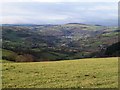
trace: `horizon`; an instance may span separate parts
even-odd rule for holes
[[[17,25],[15,26],[20,25],[22,26],[23,25],[39,25],[37,26],[42,25],[54,25],[52,26],[56,25],[60,25],[73,24],[85,25],[98,26],[103,26],[108,27],[106,26],[111,27],[118,27],[118,25],[112,25],[114,26],[110,25],[106,25],[94,24],[81,23],[77,23],[73,22],[72,24],[72,22],[70,23],[58,24],[46,24],[48,23],[44,24],[36,24],[28,23],[24,24],[20,23],[19,24],[15,23],[16,24],[11,24],[3,23],[5,24],[0,24],[0,26],[7,25],[12,25],[10,26],[14,25],[12,26]]]

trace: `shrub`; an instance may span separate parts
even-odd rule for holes
[[[26,54],[22,55],[18,55],[16,58],[16,62],[33,62],[34,60],[33,56],[29,54]]]

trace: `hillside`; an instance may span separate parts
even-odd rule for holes
[[[29,61],[27,60],[34,61],[51,61],[62,60],[67,59],[65,60],[76,59],[84,58],[99,57],[107,57],[107,55],[105,55],[106,50],[109,46],[118,42],[118,36],[120,29],[119,31],[117,27],[111,27],[96,25],[91,25],[75,23],[67,23],[69,24],[57,25],[11,25],[3,25],[2,30],[2,44],[3,52],[7,50],[8,52],[12,52],[12,56],[17,56],[15,58],[3,54],[3,59],[20,62],[21,61]],[[113,56],[117,56],[119,55],[115,55]]]
[[[108,47],[107,48],[105,54],[111,56],[115,56],[120,54],[120,42],[113,44]]]
[[[118,86],[118,58],[92,58],[90,59],[71,60],[65,61],[66,60],[61,61],[47,62],[40,62],[22,63],[3,63],[2,76],[2,82],[3,88],[117,88]]]

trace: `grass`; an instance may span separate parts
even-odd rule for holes
[[[12,63],[12,61],[4,60],[0,60],[0,63]]]
[[[64,61],[45,62],[40,62],[22,63],[3,63],[3,67],[2,72],[3,70],[2,81],[3,88],[117,88],[118,86],[118,60],[117,56],[116,58],[112,57],[114,58],[95,58],[76,60]]]
[[[0,49],[1,53],[2,51],[2,56],[13,56],[11,55],[15,54],[15,52],[8,50],[4,49]]]
[[[117,32],[111,32],[113,33],[108,33],[102,34],[102,36],[111,37],[112,36],[116,36],[120,34]]]

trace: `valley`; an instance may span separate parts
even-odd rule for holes
[[[118,39],[119,31],[117,27],[111,27],[96,25],[91,25],[76,23],[67,23],[69,24],[57,25],[3,25],[2,30],[2,43],[3,59],[5,59],[11,61],[21,62],[26,61],[51,61],[64,60],[64,59],[68,60],[73,59],[87,58],[100,57],[110,57],[119,56],[117,53],[120,51],[118,46],[115,52],[114,52],[109,55],[107,55],[106,50],[108,47],[116,43],[117,44],[118,43],[119,45]],[[6,53],[10,53],[8,54],[6,56]],[[15,57],[10,57],[12,56],[17,56]]]

